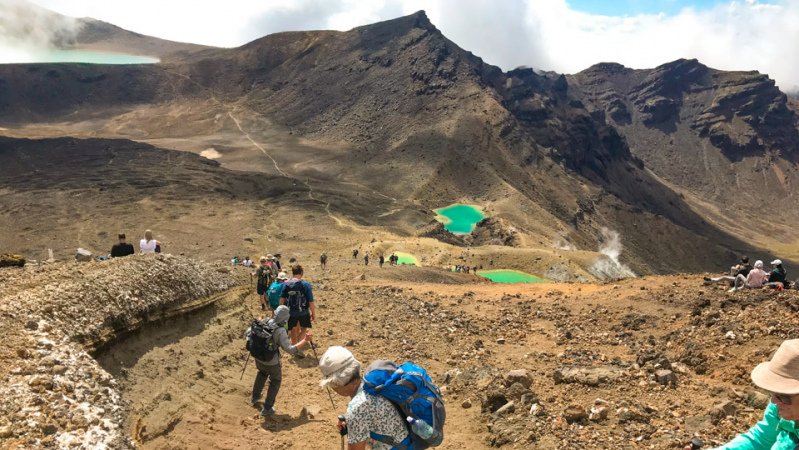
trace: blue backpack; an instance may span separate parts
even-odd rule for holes
[[[300,280],[295,278],[285,282],[286,304],[288,306],[291,313],[301,313],[309,309],[307,292],[304,283]]]
[[[443,440],[443,428],[446,416],[444,404],[440,392],[424,369],[411,363],[406,363],[397,367],[393,362],[386,360],[376,360],[366,368],[364,375],[364,382],[363,389],[367,394],[383,396],[389,400],[400,410],[404,423],[406,417],[410,417],[423,420],[437,431],[432,437],[426,440],[414,433],[408,423],[409,438],[401,443],[396,443],[389,437],[371,433],[372,438],[400,450],[422,450],[440,445]]]

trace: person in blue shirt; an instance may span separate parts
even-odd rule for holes
[[[315,319],[315,308],[311,284],[303,280],[303,269],[301,265],[294,265],[292,269],[293,278],[284,283],[279,304],[288,306],[290,311],[290,317],[288,323],[289,334],[293,345],[303,340]],[[297,356],[301,358],[305,356],[298,352]]]
[[[752,381],[761,388],[771,393],[771,402],[766,409],[763,419],[746,433],[739,436],[716,450],[795,450],[799,441],[799,430],[796,422],[799,418],[799,339],[784,341],[770,361],[759,364],[753,371],[751,375]],[[689,444],[683,449],[690,450],[694,448]]]

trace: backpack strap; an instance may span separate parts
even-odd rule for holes
[[[400,443],[396,443],[391,437],[383,435],[370,431],[370,438],[376,441],[392,446],[391,450],[413,450],[412,440],[410,434],[410,432],[407,438]]]

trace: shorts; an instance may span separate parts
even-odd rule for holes
[[[256,289],[258,295],[263,295],[267,293],[268,287],[262,286],[263,285],[258,285],[257,284]]]
[[[290,330],[294,328],[298,324],[304,328],[312,328],[311,318],[310,315],[306,315],[302,316],[293,316],[289,318],[288,323],[288,329]]]

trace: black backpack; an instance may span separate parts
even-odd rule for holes
[[[258,284],[267,288],[273,283],[274,279],[274,275],[272,267],[268,265],[262,265],[258,270]]]
[[[278,326],[273,321],[269,320],[260,321],[256,319],[251,324],[247,337],[246,348],[254,358],[263,361],[270,361],[278,352],[278,347],[273,339],[273,335]]]
[[[288,306],[291,313],[299,313],[308,310],[308,298],[304,283],[300,280],[295,278],[286,282],[284,289],[286,301],[286,305]]]

